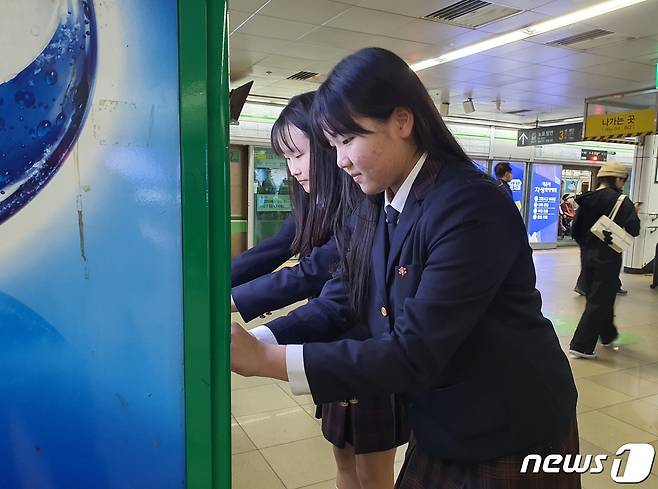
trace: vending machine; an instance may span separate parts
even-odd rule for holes
[[[230,488],[230,377],[228,360],[229,212],[227,2],[204,0],[25,0],[1,3],[0,24],[0,352],[0,487],[11,489]]]

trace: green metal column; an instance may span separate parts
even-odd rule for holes
[[[212,323],[213,425],[213,484],[216,489],[231,488],[230,389],[230,268],[231,245],[230,232],[230,193],[229,123],[228,0],[209,0],[208,64],[209,68],[208,82],[211,89],[208,106],[209,110],[209,159],[211,254]]]
[[[183,242],[186,437],[187,489],[230,489],[231,483],[229,324],[230,262],[229,179],[228,134],[228,5],[226,0],[179,0],[179,51]]]

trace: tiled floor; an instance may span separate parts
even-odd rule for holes
[[[622,332],[622,345],[617,352],[599,347],[597,360],[570,360],[579,391],[578,411],[582,453],[613,455],[621,445],[631,442],[648,442],[658,448],[658,292],[649,289],[650,277],[624,274],[622,280],[630,295],[618,299],[616,308],[617,324]],[[286,383],[256,378],[245,379],[234,375],[232,385],[233,489],[334,489],[335,468],[330,446],[322,436],[319,423],[314,417],[314,406],[310,396],[294,397],[289,391]],[[553,320],[562,344],[566,348],[584,307],[584,299],[572,292],[579,265],[577,249],[562,248],[557,250],[535,252],[538,282],[544,301],[544,314]],[[610,477],[611,456],[602,475],[583,475],[583,488],[588,489],[605,489],[619,487]],[[653,468],[653,474],[642,484],[632,485],[640,489],[658,489],[658,461]],[[247,327],[252,327],[267,321],[281,313],[252,321]],[[400,468],[404,454],[403,448],[397,455],[396,470]]]

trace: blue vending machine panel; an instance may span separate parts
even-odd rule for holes
[[[0,336],[0,488],[179,489],[185,485],[185,425],[184,410],[180,139],[179,134],[178,4],[176,0],[50,0],[3,2],[0,18],[0,43],[8,53],[0,58]]]
[[[559,165],[533,164],[532,169],[529,216],[528,223],[528,234],[530,243],[556,243],[558,226],[562,167]]]

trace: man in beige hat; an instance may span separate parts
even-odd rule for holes
[[[616,162],[607,162],[597,174],[598,186],[596,191],[584,193],[576,199],[579,207],[572,225],[572,234],[581,248],[582,273],[585,277],[587,296],[586,307],[570,345],[570,354],[580,358],[594,358],[596,345],[599,338],[604,346],[612,346],[619,335],[613,321],[614,315],[614,304],[619,285],[619,277],[622,261],[622,256],[592,234],[589,230],[601,216],[610,214],[628,177],[628,172],[624,166]],[[640,223],[636,209],[630,199],[625,198],[614,221],[633,236],[639,235]]]

